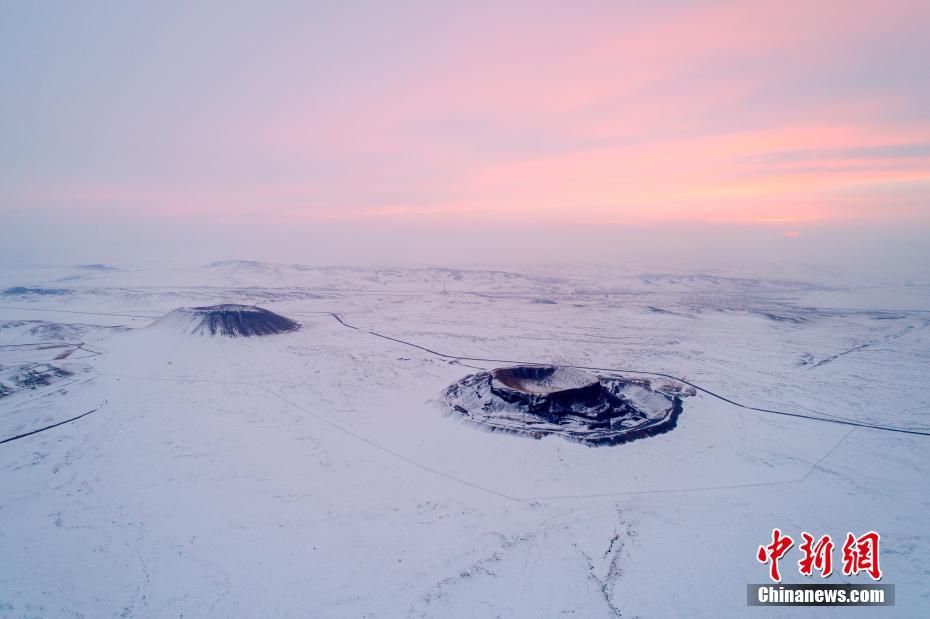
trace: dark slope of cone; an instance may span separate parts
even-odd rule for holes
[[[177,308],[152,325],[191,334],[233,337],[263,336],[294,331],[300,327],[299,323],[276,313],[254,306],[230,304],[222,304],[213,306]]]

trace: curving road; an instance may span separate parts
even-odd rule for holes
[[[629,373],[661,377],[677,381],[706,394],[740,408],[752,411],[824,422],[883,431],[923,436],[930,436],[930,431],[865,423],[846,418],[810,415],[749,406],[738,402],[682,378],[664,373],[623,368],[611,368],[560,364],[565,366],[584,370],[608,372]],[[368,331],[347,323],[337,313],[329,312],[332,317],[345,327],[367,333],[371,335],[418,349],[443,358],[466,361],[528,365],[551,365],[553,364],[519,360],[482,358],[453,355],[437,351],[418,344],[372,331]]]

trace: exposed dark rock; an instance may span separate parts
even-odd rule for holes
[[[561,366],[527,366],[502,368],[470,375],[446,389],[444,396],[451,408],[471,421],[494,430],[538,437],[554,434],[592,446],[617,444],[668,431],[674,428],[682,408],[681,397],[691,394],[665,383],[657,391],[649,381],[606,375],[596,376],[578,369]]]
[[[898,320],[903,319],[908,317],[903,314],[887,314],[878,312],[874,312],[870,317],[874,320]]]
[[[173,311],[158,321],[153,326],[174,329],[186,333],[238,337],[263,336],[293,331],[299,328],[300,324],[290,319],[259,307],[233,304],[222,304],[213,306],[182,308]]]
[[[799,316],[792,316],[759,311],[758,314],[770,320],[778,322],[786,322],[796,324],[802,324],[807,322],[807,320]]]
[[[56,295],[63,295],[70,294],[70,291],[65,289],[41,288],[37,288],[18,286],[3,290],[2,294],[10,296],[26,296],[39,295],[43,296]]]
[[[41,364],[25,364],[17,366],[7,367],[0,366],[0,398],[11,395],[17,391],[25,389],[33,390],[51,385],[59,380],[73,376],[73,372],[64,368],[49,364],[39,363]]]
[[[491,393],[507,402],[523,406],[530,412],[543,416],[554,421],[563,415],[576,411],[596,416],[607,410],[602,404],[602,388],[596,376],[580,370],[558,366],[516,366],[496,369],[491,372]]]
[[[86,264],[78,265],[78,268],[87,270],[102,271],[112,271],[117,269],[111,266],[99,263],[94,263],[92,264]]]
[[[59,367],[43,364],[25,370],[17,377],[18,385],[25,388],[33,389],[49,385],[57,379],[72,376],[72,372]]]

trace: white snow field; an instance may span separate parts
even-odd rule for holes
[[[527,617],[928,616],[930,603],[930,437],[867,426],[930,432],[930,284],[917,282],[861,284],[830,276],[784,278],[641,274],[606,269],[549,269],[545,274],[482,270],[321,268],[234,261],[189,268],[3,268],[0,283],[0,441],[90,413],[78,419],[0,444],[0,617]],[[667,433],[608,448],[482,431],[444,408],[440,393],[467,374],[506,365],[507,360],[546,363],[668,374],[747,406],[848,421],[835,423],[744,409],[701,391],[685,399],[677,427]],[[746,584],[766,582],[768,570],[754,557],[775,526],[792,535],[879,531],[884,583],[896,585],[896,606],[889,608],[746,608]],[[258,337],[197,336],[156,321],[177,308],[216,304],[256,305],[302,323],[298,331]],[[780,564],[785,582],[821,582],[798,574],[796,548]],[[833,575],[828,582],[871,582],[868,577]]]

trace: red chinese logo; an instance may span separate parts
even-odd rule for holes
[[[848,533],[842,548],[842,573],[847,576],[853,576],[865,571],[873,580],[881,580],[882,574],[879,563],[880,545],[880,534],[870,531],[857,538],[852,532]],[[797,563],[801,575],[812,576],[815,569],[823,579],[833,574],[833,556],[834,544],[830,535],[826,535],[816,538],[808,532],[801,532],[802,543],[798,546],[802,556]],[[769,545],[759,546],[756,558],[760,563],[769,565],[770,579],[775,582],[781,582],[779,562],[794,544],[794,540],[776,527],[772,532],[772,540]]]
[[[802,532],[803,543],[799,547],[804,556],[798,563],[800,573],[803,575],[811,576],[816,568],[820,573],[821,577],[826,578],[832,573],[832,553],[834,545],[831,539],[830,535],[825,535],[815,542],[813,536],[806,532]]]
[[[757,553],[757,560],[763,564],[770,563],[770,578],[776,582],[780,582],[781,578],[778,565],[778,562],[794,543],[793,539],[788,536],[782,536],[781,531],[775,527],[772,533],[772,543],[766,546],[760,546]]]
[[[847,575],[854,575],[862,571],[867,572],[873,580],[880,580],[882,575],[879,563],[879,550],[880,536],[875,531],[870,531],[857,538],[849,531],[843,547],[843,573]]]

